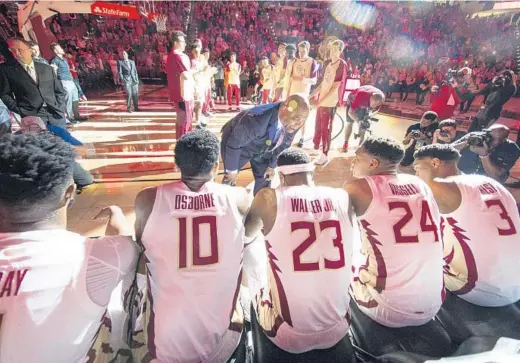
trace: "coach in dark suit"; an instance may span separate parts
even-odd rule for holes
[[[223,183],[234,184],[239,170],[248,162],[250,162],[255,180],[254,195],[261,189],[269,186],[279,154],[291,146],[295,134],[305,122],[309,114],[310,107],[308,101],[299,95],[292,95],[284,102],[279,102],[271,104],[258,106],[242,112],[226,123],[222,129],[221,152],[225,170]]]
[[[138,75],[134,61],[129,59],[127,51],[123,51],[123,60],[120,60],[118,66],[118,70],[121,82],[124,85],[127,96],[127,111],[132,113],[132,100],[133,102],[135,111],[139,111],[138,100],[138,92],[139,80]]]
[[[11,39],[8,43],[8,47],[14,58],[4,64],[0,65],[0,97],[6,106],[13,112],[18,113],[21,117],[30,116],[38,116],[48,123],[56,126],[65,127],[66,125],[65,113],[66,105],[66,93],[61,84],[57,79],[53,70],[50,66],[33,61],[31,49],[27,42],[22,39]]]

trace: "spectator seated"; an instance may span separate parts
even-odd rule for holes
[[[520,303],[508,305],[503,307],[485,307],[479,306],[469,303],[453,294],[448,292],[447,297],[441,309],[437,315],[437,319],[446,330],[454,342],[459,344],[471,337],[481,337],[485,336],[496,337],[507,337],[515,339],[520,339]]]
[[[354,343],[357,347],[373,356],[381,356],[389,353],[403,351],[437,358],[442,357],[449,356],[454,350],[451,340],[447,333],[438,322],[433,320],[422,326],[413,326],[401,328],[392,328],[386,327],[376,322],[362,312],[357,306],[355,302],[351,301],[350,306],[351,317],[352,317],[351,327]]]
[[[321,350],[316,350],[298,354],[293,354],[285,351],[279,348],[273,343],[269,339],[264,333],[256,317],[256,313],[253,307],[251,309],[251,329],[253,337],[254,355],[253,363],[268,363],[273,362],[296,363],[310,363],[321,362],[334,363],[339,362],[343,363],[356,362],[354,354],[354,350],[351,344],[348,336],[346,336],[332,348]]]

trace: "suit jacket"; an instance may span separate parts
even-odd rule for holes
[[[60,119],[65,117],[66,103],[67,94],[61,83],[56,77],[52,67],[42,63],[34,62],[34,66],[37,76],[37,82],[35,82],[26,70],[16,60],[0,65],[0,98],[11,111],[18,113],[21,117],[30,116],[36,116],[42,109],[44,103],[47,105],[46,112],[50,114],[53,118]]]
[[[138,83],[139,81],[138,74],[136,69],[135,62],[132,60],[128,60],[129,64],[127,66],[126,61],[122,60],[121,60],[119,61],[118,62],[118,68],[119,76],[122,82],[127,82]]]
[[[239,161],[241,158],[254,159],[258,162],[263,163],[272,168],[276,166],[278,157],[281,152],[290,147],[296,133],[284,133],[282,142],[276,147],[275,135],[280,127],[278,119],[279,109],[281,102],[271,104],[258,106],[242,112],[226,123],[222,128],[221,151],[225,169],[231,171],[239,170]]]

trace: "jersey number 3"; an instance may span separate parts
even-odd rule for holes
[[[332,244],[338,249],[339,256],[337,260],[330,260],[324,257],[324,267],[327,269],[339,269],[345,266],[345,258],[341,230],[339,221],[335,220],[328,220],[326,221],[322,221],[317,225],[313,222],[308,222],[304,221],[291,223],[291,232],[299,230],[307,230],[309,235],[293,252],[293,259],[294,271],[316,271],[320,269],[320,261],[310,262],[301,262],[301,256],[317,239],[316,226],[319,225],[320,233],[329,228],[334,228],[337,236],[332,240]]]
[[[404,209],[405,214],[393,227],[396,243],[419,243],[418,232],[414,235],[403,235],[402,230],[413,218],[412,212],[408,203],[404,202],[388,202],[389,211],[396,209]],[[426,200],[422,200],[421,212],[420,227],[422,232],[432,232],[434,236],[434,241],[439,242],[438,228],[433,220],[429,206]]]
[[[216,216],[199,216],[191,219],[192,241],[192,266],[203,266],[218,263],[218,248],[217,225]],[[179,222],[179,268],[187,268],[187,263],[188,248],[187,243],[187,218],[183,217],[184,218],[178,218]],[[210,249],[209,255],[205,256],[201,256],[201,251],[200,230],[202,225],[206,225],[209,229]]]

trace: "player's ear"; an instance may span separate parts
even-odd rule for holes
[[[73,200],[75,196],[76,192],[76,185],[75,183],[71,183],[65,192],[63,199],[61,203],[60,208],[66,207],[70,206],[69,205]]]
[[[216,175],[218,174],[219,168],[219,161],[218,161],[213,165],[212,172],[213,173]]]
[[[438,169],[440,167],[442,162],[441,161],[439,158],[432,158],[430,161],[431,164],[434,169]]]
[[[285,179],[284,174],[279,172],[278,174],[279,176],[280,184],[281,186],[285,186]]]
[[[379,159],[375,158],[373,158],[370,163],[370,168],[373,169],[377,169],[379,167],[381,163]]]

